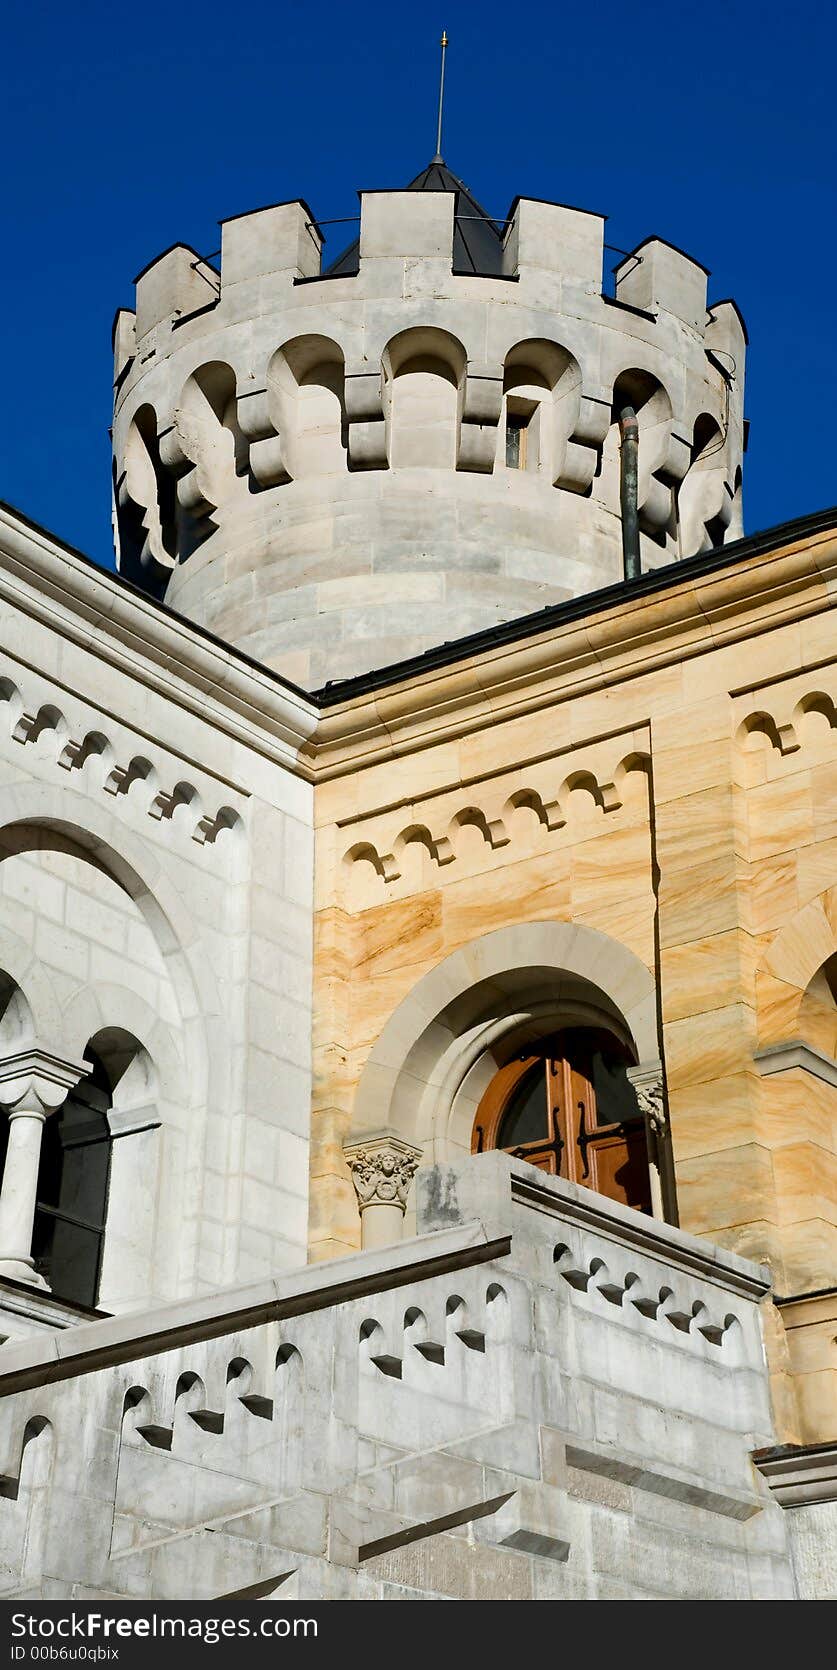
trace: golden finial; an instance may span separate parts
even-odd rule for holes
[[[437,162],[443,161],[441,153],[442,127],[445,69],[445,60],[448,43],[448,37],[444,29],[441,38],[441,58],[437,134],[437,141],[436,154],[433,160]]]

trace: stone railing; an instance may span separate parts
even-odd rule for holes
[[[418,1173],[421,1217],[430,1234],[280,1278],[135,1315],[104,1319],[0,1347],[0,1540],[9,1594],[316,1598],[669,1596],[737,1597],[793,1593],[782,1513],[752,1470],[750,1451],[773,1445],[758,1308],[767,1285],[763,1271],[497,1153]]]

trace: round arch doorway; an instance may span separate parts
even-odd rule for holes
[[[609,1032],[591,1028],[573,1028],[555,1032],[499,1070],[481,1098],[472,1130],[472,1153],[498,1148],[539,1167],[646,1213],[653,1212],[645,1122],[626,1069],[633,1064],[627,1049]]]

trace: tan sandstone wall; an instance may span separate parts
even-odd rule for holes
[[[833,1287],[837,1265],[837,1181],[834,956],[837,945],[837,714],[829,597],[837,545],[824,535],[772,551],[502,648],[346,704],[325,717],[318,735],[314,1100],[312,1131],[311,1255],[323,1259],[359,1245],[359,1218],[341,1148],[348,1135],[398,1122],[404,1072],[433,1075],[427,1056],[411,1053],[404,1006],[438,1002],[439,982],[460,953],[479,981],[485,936],[544,923],[563,947],[572,928],[590,966],[573,967],[607,993],[609,964],[631,966],[618,1006],[646,1058],[659,1038],[667,1083],[679,1217],[683,1227],[770,1265],[779,1295]],[[455,1120],[401,1131],[436,1161],[453,1156],[466,1128]],[[834,1400],[834,1345],[819,1345],[811,1410]],[[653,1015],[641,995],[641,969],[648,972]]]

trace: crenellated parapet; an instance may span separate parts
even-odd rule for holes
[[[639,421],[639,512],[643,565],[652,567],[713,546],[739,533],[745,333],[733,302],[706,307],[706,269],[659,238],[646,239],[615,268],[615,294],[607,295],[604,216],[519,197],[503,221],[492,221],[455,178],[439,168],[406,190],[361,192],[353,242],[331,267],[323,264],[324,231],[303,201],[275,205],[223,222],[218,266],[183,245],[168,250],[138,276],[135,315],[122,310],[115,321],[114,472],[120,567],[184,613],[309,686],[355,673],[612,582],[621,576],[618,413],[630,403]]]

